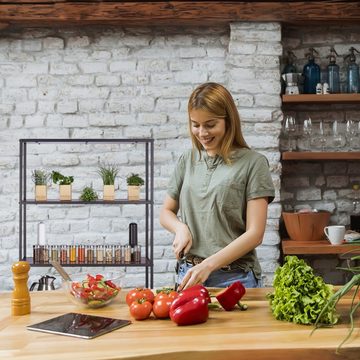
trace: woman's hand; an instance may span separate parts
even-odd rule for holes
[[[208,278],[212,271],[211,269],[205,261],[203,261],[203,262],[190,268],[185,275],[181,283],[178,288],[178,291],[180,291],[190,287],[197,284],[203,284]]]
[[[187,225],[183,223],[180,223],[176,228],[175,237],[173,243],[173,250],[176,257],[177,259],[181,258],[180,253],[184,253],[182,255],[188,253],[192,245],[192,236],[189,229]]]
[[[178,201],[173,199],[168,195],[166,195],[163,206],[160,213],[160,224],[170,231],[176,235],[173,242],[173,250],[177,259],[181,258],[180,254],[181,252],[185,253],[189,252],[192,245],[192,236],[190,231],[187,225],[181,222],[177,216],[177,213],[179,209],[179,205]]]

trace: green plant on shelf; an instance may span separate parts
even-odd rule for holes
[[[140,174],[131,173],[127,178],[127,185],[130,186],[140,186],[144,185],[144,180],[138,175]]]
[[[74,179],[74,177],[72,176],[65,176],[60,173],[56,171],[53,171],[51,175],[53,183],[61,185],[69,185],[73,183]]]
[[[101,176],[103,183],[103,185],[114,185],[116,176],[118,175],[119,170],[117,166],[113,164],[109,164],[107,165],[100,165],[98,170],[97,173]]]
[[[32,176],[32,181],[33,181],[35,185],[46,185],[50,182],[51,174],[50,175],[47,171],[40,169],[35,169],[32,173],[31,178]]]
[[[98,199],[98,195],[92,187],[88,186],[86,187],[84,187],[80,196],[80,200],[88,202],[97,200]]]

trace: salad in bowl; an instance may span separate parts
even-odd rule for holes
[[[67,295],[75,304],[90,308],[99,308],[107,305],[121,292],[120,278],[116,279],[107,279],[102,275],[98,274],[94,276],[89,274],[77,276],[75,281],[74,279],[63,282],[63,287]]]

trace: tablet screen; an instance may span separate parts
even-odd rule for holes
[[[132,323],[128,320],[124,320],[91,315],[76,313],[68,313],[33,325],[26,326],[28,330],[32,330],[57,334],[77,337],[89,339],[99,336]]]

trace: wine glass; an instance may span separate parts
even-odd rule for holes
[[[353,120],[349,119],[346,123],[346,131],[345,135],[349,150],[354,150],[358,147],[357,142],[359,141],[358,136],[358,130],[356,125],[357,125]]]
[[[300,144],[300,149],[302,150],[309,151],[311,150],[311,146],[312,126],[312,122],[310,117],[307,119],[305,119],[303,124],[302,131],[301,139]]]
[[[291,116],[286,116],[283,129],[286,143],[287,151],[292,151],[296,150],[296,122],[295,117]]]
[[[322,120],[321,120],[318,125],[319,126],[315,128],[315,134],[311,139],[311,143],[312,147],[318,151],[325,151],[325,149],[327,142],[327,138],[324,124]]]
[[[332,126],[332,143],[335,149],[335,151],[339,151],[345,146],[346,142],[345,136],[344,135],[341,130],[340,126],[337,120],[334,120]]]

